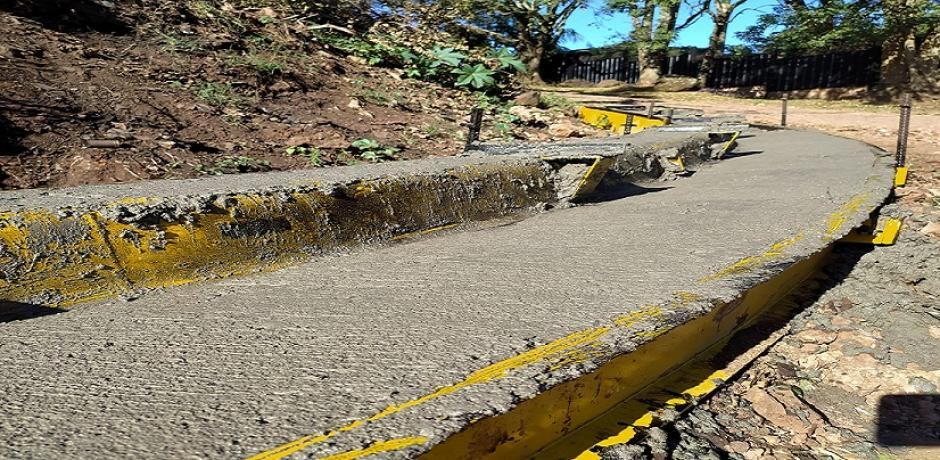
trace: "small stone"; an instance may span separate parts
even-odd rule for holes
[[[564,139],[578,137],[583,137],[584,133],[581,131],[580,126],[566,122],[552,124],[548,128],[549,134],[555,138]]]
[[[750,449],[750,445],[742,441],[733,441],[726,447],[729,451],[737,453],[742,454]]]
[[[287,81],[279,80],[270,86],[270,90],[276,93],[286,92],[292,89],[291,85]]]
[[[348,107],[354,109],[358,109],[362,108],[362,106],[361,102],[357,99],[353,98],[354,99],[351,99],[347,106]]]
[[[517,96],[513,101],[515,105],[530,107],[537,107],[540,102],[540,93],[536,91],[527,91]]]
[[[940,237],[940,223],[936,222],[929,223],[920,230],[920,233],[927,235],[935,236]]]

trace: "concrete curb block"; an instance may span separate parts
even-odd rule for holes
[[[556,145],[526,146],[504,156],[472,157],[438,164],[418,161],[414,165],[388,164],[392,174],[384,175],[382,167],[365,167],[372,176],[354,177],[341,181],[319,181],[316,171],[306,177],[290,174],[292,185],[282,185],[278,173],[265,175],[269,186],[251,190],[230,178],[227,185],[234,191],[179,195],[147,196],[150,185],[88,188],[73,193],[99,196],[90,200],[76,200],[65,190],[67,206],[55,206],[56,201],[17,191],[7,203],[9,210],[0,214],[0,300],[56,307],[124,295],[137,290],[159,288],[277,268],[324,254],[457,224],[484,220],[561,205],[573,199],[588,174],[607,174],[590,167],[598,155],[617,156],[619,163],[644,158],[634,170],[652,179],[664,171],[655,157],[656,152],[707,159],[711,152],[707,135],[649,136],[627,149],[618,139],[592,143],[570,143],[559,150]],[[156,184],[156,189],[171,190],[173,184]]]

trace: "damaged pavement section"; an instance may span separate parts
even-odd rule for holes
[[[712,139],[704,134],[648,133],[625,142],[620,139],[518,147],[509,155],[478,154],[461,158],[442,158],[311,171],[231,176],[210,179],[80,187],[60,190],[3,192],[0,201],[0,300],[55,307],[113,297],[144,289],[159,288],[286,266],[320,255],[462,223],[534,212],[592,197],[602,179],[616,175],[638,182],[666,178],[667,159],[685,157],[690,164],[713,158]]]
[[[0,367],[9,370],[0,381],[0,418],[7,425],[0,449],[3,458],[76,457],[88,452],[111,457],[285,458],[379,453],[388,458],[412,458],[424,453],[446,459],[525,456],[577,427],[687,358],[719,335],[749,321],[762,302],[758,290],[792,267],[801,266],[860,224],[889,195],[895,171],[890,156],[861,143],[813,132],[756,132],[739,140],[745,154],[703,167],[687,179],[650,185],[648,193],[542,213],[511,223],[314,260],[280,270],[149,292],[132,301],[114,299],[28,320],[0,323]],[[633,360],[627,376],[610,374]],[[516,417],[524,408],[535,417]],[[803,278],[782,278],[786,286]],[[507,160],[493,156],[479,162]]]
[[[635,444],[608,449],[601,457],[607,460],[673,459],[677,460],[838,459],[940,459],[940,355],[936,352],[940,337],[940,245],[930,238],[908,230],[894,246],[874,248],[854,245],[838,246],[823,272],[791,296],[795,315],[784,324],[768,350],[727,386],[685,415],[649,430]],[[891,204],[881,214],[896,215],[900,211]]]

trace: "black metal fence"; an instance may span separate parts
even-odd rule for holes
[[[878,48],[864,51],[833,53],[820,55],[792,56],[781,57],[775,54],[762,54],[739,57],[719,58],[715,63],[706,81],[706,86],[710,88],[723,88],[765,86],[768,91],[783,91],[822,88],[865,86],[880,82],[880,59],[881,53]]]
[[[716,60],[706,79],[706,87],[714,89],[762,86],[768,91],[777,91],[874,85],[880,81],[880,48],[862,51],[800,56],[783,56],[773,53],[734,57],[724,57]],[[625,55],[613,56],[594,56],[587,52],[572,52],[560,56],[549,62],[547,80],[557,82],[583,80],[595,83],[604,80],[615,80],[634,84],[639,78],[639,68],[636,61]],[[670,57],[665,65],[666,75],[697,77],[704,54],[693,52]]]
[[[626,55],[600,57],[591,55],[590,52],[573,52],[559,56],[554,60],[549,62],[546,78],[550,81],[559,82],[574,80],[582,80],[596,83],[605,80],[615,80],[627,83],[636,83],[640,75],[640,71],[637,61],[633,60]],[[701,53],[686,53],[681,55],[669,57],[665,65],[667,75],[690,76],[697,76],[701,62]]]

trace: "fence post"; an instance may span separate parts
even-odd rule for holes
[[[781,113],[781,124],[782,128],[787,126],[787,120],[788,100],[788,96],[785,92],[782,96],[781,105],[782,112]]]
[[[911,93],[905,93],[902,97],[900,108],[900,118],[896,151],[896,167],[904,167],[906,164],[906,153],[908,140],[908,136],[912,106],[912,97]]]
[[[474,143],[479,140],[482,122],[483,112],[482,108],[478,107],[474,107],[471,112],[467,140],[466,145],[466,149],[470,149]]]
[[[670,108],[666,110],[665,119],[665,124],[667,125],[672,124],[672,120],[674,115],[674,109]]]
[[[653,117],[655,109],[655,101],[651,101],[649,106],[648,113],[648,117]]]

